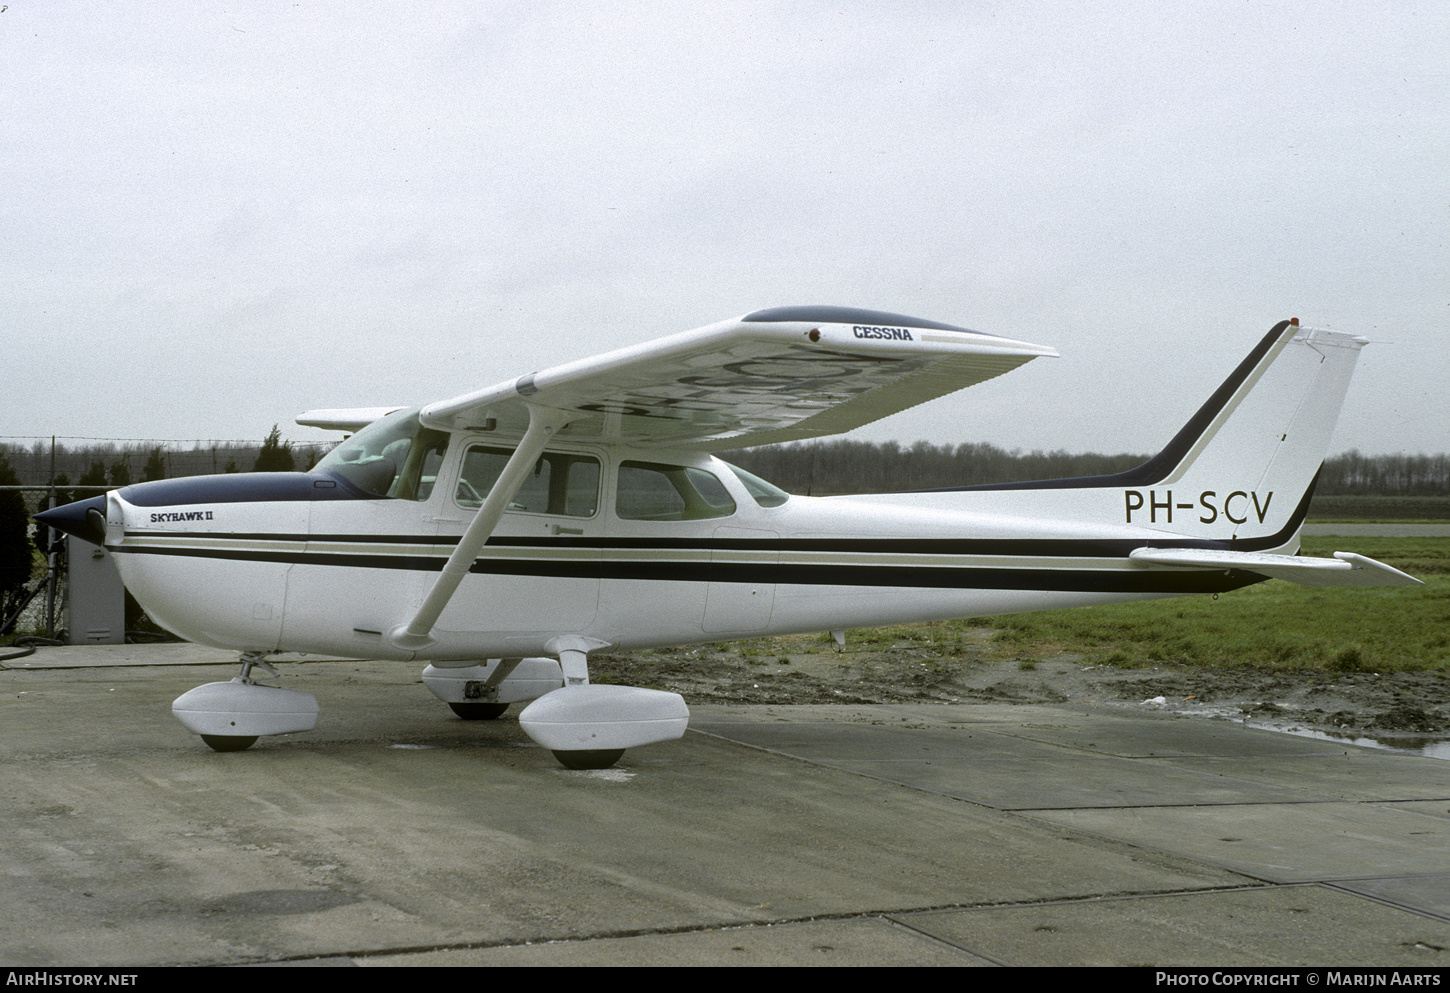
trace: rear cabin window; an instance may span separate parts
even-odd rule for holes
[[[591,456],[546,451],[539,459],[509,503],[508,511],[547,514],[583,518],[592,517],[597,512],[601,463]],[[482,504],[514,452],[509,449],[474,446],[467,450],[455,496],[456,502],[462,507],[476,509]]]
[[[626,520],[672,521],[699,520],[731,516],[737,508],[723,484],[712,474],[702,469],[634,461],[620,463],[616,500],[616,515]]]

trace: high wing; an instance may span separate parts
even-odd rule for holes
[[[1058,354],[1052,348],[885,312],[835,307],[792,307],[758,311],[733,320],[538,372],[420,409],[420,420],[425,426],[446,431],[485,430],[520,440],[411,620],[383,635],[394,647],[415,652],[433,643],[432,629],[549,439],[556,436],[642,448],[657,447],[714,451],[837,434],[1007,372],[1037,356]],[[351,426],[369,411],[333,410],[304,413],[298,423],[320,426]],[[565,656],[583,658],[583,650],[561,649]]]
[[[612,441],[636,447],[664,447],[716,451],[837,434],[1007,372],[1036,357],[1057,355],[1052,348],[896,314],[839,307],[790,307],[758,311],[736,319],[541,371],[422,408],[422,423],[441,430],[485,429],[521,436],[530,423],[530,407],[568,424],[560,434],[578,440]]]

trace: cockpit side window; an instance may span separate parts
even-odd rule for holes
[[[679,521],[726,517],[735,513],[736,505],[723,484],[712,474],[702,469],[625,460],[620,464],[616,497],[616,515],[623,520]]]
[[[448,434],[421,426],[417,408],[393,413],[371,424],[340,444],[319,462],[316,469],[339,475],[364,491],[375,496],[421,501],[430,496],[448,443]]]
[[[593,517],[597,510],[601,463],[592,456],[558,452],[544,452],[509,503],[508,510],[515,512],[549,514],[581,518]],[[472,446],[467,450],[455,498],[460,506],[471,509],[481,506],[512,455],[512,450],[482,446]]]

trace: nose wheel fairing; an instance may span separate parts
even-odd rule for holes
[[[200,736],[215,751],[238,751],[249,747],[259,736],[285,734],[313,730],[320,710],[313,694],[256,682],[252,676],[253,667],[261,667],[273,678],[279,674],[258,655],[243,656],[241,673],[230,681],[205,684],[189,691],[172,702],[173,715],[189,730]]]

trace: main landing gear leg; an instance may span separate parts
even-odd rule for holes
[[[493,720],[501,716],[507,709],[508,704],[498,702],[498,687],[521,663],[523,659],[499,659],[493,670],[485,681],[469,683],[465,691],[469,698],[464,702],[450,702],[449,707],[463,720]]]
[[[615,764],[627,748],[681,737],[687,727],[689,712],[679,694],[628,686],[590,685],[586,654],[607,644],[587,638],[572,636],[555,639],[547,647],[558,654],[565,685],[535,700],[520,715],[520,725],[535,742],[551,750],[561,764],[570,769],[603,769]]]
[[[512,702],[526,703],[561,687],[562,675],[558,661],[553,658],[532,657],[519,659],[456,660],[430,664],[422,671],[422,679],[428,690],[449,706],[456,715],[466,721],[493,720],[503,715]]]
[[[572,770],[591,770],[611,767],[622,757],[625,748],[584,749],[553,749],[553,755],[565,767]],[[559,657],[565,687],[582,687],[589,686],[587,651],[574,648],[559,650]]]

